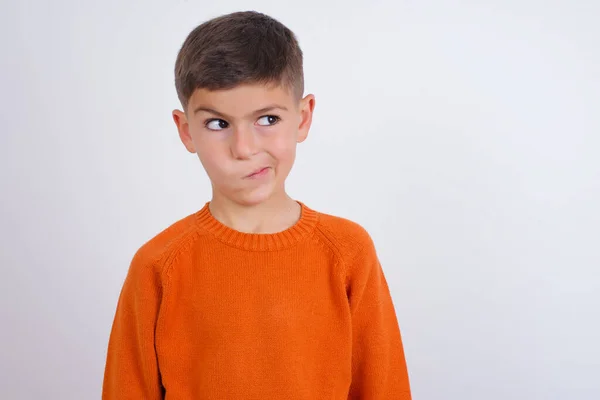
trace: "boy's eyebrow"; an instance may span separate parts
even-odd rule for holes
[[[285,106],[274,104],[269,106],[268,106],[255,111],[251,114],[254,115],[263,114],[273,110],[278,109],[285,111],[289,111],[288,110]]]
[[[285,111],[289,111],[286,107],[281,105],[274,104],[254,111],[250,115],[254,116],[260,114],[266,113],[273,110],[278,109]],[[194,109],[194,115],[201,111],[207,112],[215,115],[220,117],[224,119],[230,119],[229,116],[208,107],[200,106]]]
[[[229,117],[213,109],[206,107],[202,106],[198,106],[194,111],[194,115],[201,111],[202,111],[213,114],[225,119],[229,119],[227,118]]]

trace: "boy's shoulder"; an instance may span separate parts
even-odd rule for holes
[[[362,225],[355,221],[344,217],[318,212],[319,217],[317,227],[317,234],[326,241],[333,247],[342,254],[350,254],[374,248],[373,240],[369,233]]]
[[[146,264],[162,265],[164,261],[179,252],[184,245],[192,240],[195,232],[197,232],[195,221],[197,215],[194,213],[180,219],[173,223],[145,242],[137,251],[134,257],[134,261],[137,260]]]

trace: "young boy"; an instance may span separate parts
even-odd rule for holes
[[[362,227],[347,220],[317,212],[286,195],[285,181],[295,160],[296,144],[306,140],[315,104],[314,95],[303,96],[303,56],[293,32],[277,21],[257,12],[238,12],[205,22],[190,33],[178,54],[175,71],[176,88],[183,108],[172,113],[181,139],[188,151],[197,154],[212,183],[212,199],[199,211],[179,221],[145,244],[135,255],[120,296],[109,343],[102,399],[276,399],[280,400],[411,399],[409,381],[399,329],[390,293],[371,239]]]

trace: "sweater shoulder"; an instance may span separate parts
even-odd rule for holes
[[[373,248],[373,241],[369,233],[363,226],[356,222],[346,218],[323,213],[319,213],[319,222],[317,226],[317,232],[326,243],[330,246],[344,258],[351,257],[351,258],[359,252],[363,252]]]
[[[193,239],[198,232],[196,221],[196,214],[191,214],[177,221],[166,228],[144,243],[136,252],[133,258],[132,264],[132,268],[152,268],[154,272],[161,273],[167,268],[170,263]]]
[[[317,231],[323,241],[327,243],[334,252],[336,252],[343,265],[346,283],[347,287],[350,287],[354,281],[362,276],[368,276],[379,265],[379,261],[376,249],[372,238],[366,229],[361,225],[354,221],[341,217],[321,213],[317,227]]]

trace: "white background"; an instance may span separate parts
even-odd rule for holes
[[[355,219],[372,233],[389,281],[402,331],[415,399],[497,400],[504,399],[597,399],[600,388],[600,3],[594,0],[550,1],[253,1],[36,1],[2,2],[0,21],[1,66],[0,83],[1,280],[0,383],[2,399],[91,399],[100,397],[107,341],[120,289],[132,255],[145,241],[176,220],[198,210],[210,196],[208,182],[197,159],[181,146],[169,112],[178,105],[173,82],[173,68],[177,51],[189,31],[204,20],[230,11],[254,9],[273,15],[296,32],[304,52],[307,91],[316,94],[317,107],[310,139],[299,148],[299,158],[289,182],[292,195],[317,210]]]

